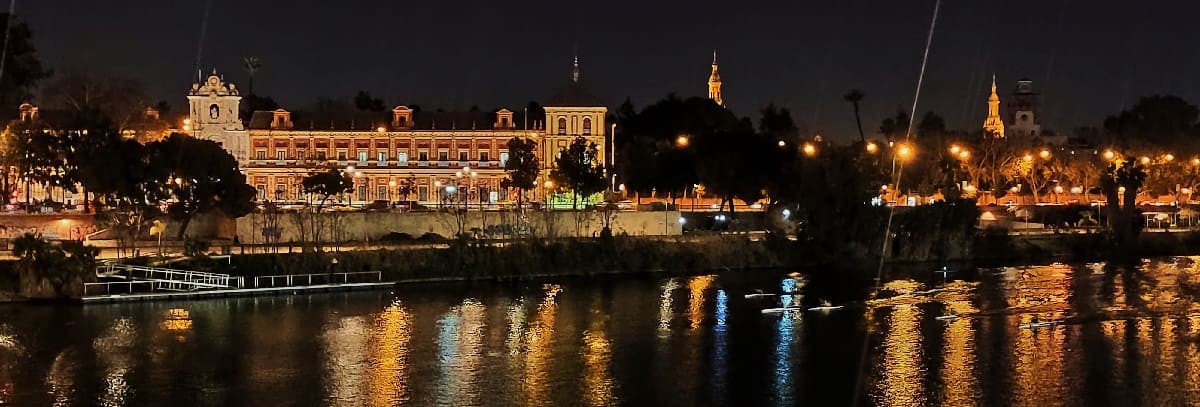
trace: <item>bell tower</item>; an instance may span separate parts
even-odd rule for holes
[[[721,90],[722,82],[720,78],[716,52],[714,49],[713,54],[712,68],[710,76],[708,80],[708,98],[712,100],[719,105],[724,106]]]
[[[996,88],[995,78],[993,75],[993,80],[991,86],[991,91],[988,100],[988,115],[983,125],[984,136],[990,138],[1005,138],[1004,124],[1000,114],[999,108],[1000,102]]]
[[[193,83],[187,97],[189,101],[189,115],[191,122],[191,135],[196,138],[216,141],[241,162],[248,158],[247,151],[248,136],[239,117],[240,93],[234,84],[225,82],[215,69],[203,83]]]

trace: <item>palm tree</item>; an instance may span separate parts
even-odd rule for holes
[[[851,103],[853,107],[857,125],[858,131],[860,135],[860,141],[865,143],[865,136],[862,128],[859,102],[864,98],[864,94],[859,89],[853,89],[843,96],[844,100]]]
[[[249,90],[248,95],[254,95],[254,78],[255,74],[262,66],[257,57],[243,57],[243,67],[249,75],[248,90]]]

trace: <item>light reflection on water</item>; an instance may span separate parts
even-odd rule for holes
[[[353,293],[322,296],[219,300],[180,304],[130,304],[88,307],[0,307],[0,401],[7,405],[465,405],[845,405],[850,397],[863,332],[870,333],[865,395],[873,405],[916,406],[1014,405],[1019,406],[1090,405],[1154,406],[1200,405],[1200,265],[1194,258],[1154,260],[1136,269],[1091,265],[1055,265],[980,270],[963,281],[947,281],[924,274],[892,274],[877,299],[832,312],[795,312],[764,316],[759,309],[784,305],[807,306],[838,296],[814,280],[779,273],[640,279],[587,279],[550,284],[402,287],[394,293]],[[1021,326],[1033,321],[1064,320],[1064,325],[1033,330]],[[756,290],[787,295],[754,299],[743,296]]]

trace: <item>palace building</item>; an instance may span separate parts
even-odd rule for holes
[[[336,167],[352,174],[355,185],[350,197],[352,203],[414,201],[423,204],[436,204],[450,192],[472,204],[484,206],[516,201],[516,192],[500,187],[508,157],[507,142],[514,137],[535,139],[542,172],[537,185],[550,187],[548,175],[554,164],[554,152],[564,149],[577,137],[584,137],[600,149],[598,157],[606,157],[606,109],[584,86],[577,57],[568,82],[544,105],[545,120],[527,121],[523,114],[504,108],[491,112],[426,112],[399,105],[388,112],[358,112],[338,114],[286,110],[255,111],[245,125],[237,117],[240,96],[237,88],[215,72],[203,83],[194,83],[189,93],[191,134],[221,143],[237,160],[247,176],[247,182],[258,190],[258,199],[288,202],[304,200],[300,181],[313,171]],[[545,195],[543,188],[535,188],[533,200]]]

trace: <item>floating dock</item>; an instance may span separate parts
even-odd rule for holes
[[[392,282],[365,282],[363,283],[342,283],[271,287],[219,289],[175,292],[161,292],[100,295],[90,295],[80,298],[84,304],[146,301],[174,301],[247,296],[286,295],[292,295],[325,292],[390,289],[396,284]]]
[[[247,277],[164,268],[113,264],[108,264],[97,269],[97,276],[110,281],[84,284],[84,294],[80,299],[84,304],[143,301],[175,301],[244,296],[279,295],[289,295],[324,292],[384,289],[392,288],[396,282],[384,281],[380,271],[275,275]]]

